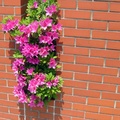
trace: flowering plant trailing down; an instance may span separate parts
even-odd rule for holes
[[[16,59],[13,63],[12,68],[17,78],[17,86],[14,87],[14,92],[13,92],[16,97],[18,97],[20,103],[27,103],[31,107],[42,107],[48,104],[51,99],[55,99],[57,95],[57,93],[61,92],[60,88],[62,87],[63,82],[62,78],[56,75],[56,69],[60,67],[57,63],[56,58],[57,58],[55,50],[56,44],[56,39],[60,38],[59,37],[59,33],[58,30],[61,30],[61,26],[58,22],[58,10],[57,3],[53,0],[41,0],[37,1],[33,0],[29,0],[28,3],[26,13],[27,11],[27,16],[23,19],[20,21],[11,17],[4,18],[3,23],[3,31],[5,32],[9,32],[10,34],[14,39],[17,45],[18,43],[19,45],[19,49],[15,52],[13,56]]]

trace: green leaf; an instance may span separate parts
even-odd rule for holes
[[[14,58],[23,58],[23,55],[19,52],[21,51],[16,51],[13,55]]]
[[[55,66],[58,68],[61,68],[61,66],[59,65]]]

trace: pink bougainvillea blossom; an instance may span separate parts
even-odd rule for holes
[[[55,69],[57,64],[55,59],[53,58],[51,58],[49,64],[48,62],[49,68],[51,68]]]
[[[19,20],[15,19],[16,20],[7,20],[6,24],[3,24],[2,29],[4,32],[7,32],[12,30],[19,25]]]
[[[49,5],[51,6],[47,7],[45,11],[46,11],[46,16],[52,16],[53,13],[57,12],[57,8],[56,5]]]
[[[34,70],[34,68],[29,68],[28,70],[27,68],[27,73],[28,75],[32,75]]]
[[[52,26],[52,19],[48,18],[44,19],[46,20],[41,20],[40,23],[41,28],[45,30],[48,29],[46,28]]]
[[[34,9],[35,8],[38,8],[38,2],[36,0],[33,4]]]
[[[49,55],[49,49],[50,51],[49,47],[42,47],[41,49],[40,47],[39,53],[41,57],[47,57],[48,53]]]

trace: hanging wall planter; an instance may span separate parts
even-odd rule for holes
[[[56,58],[57,58],[55,49],[56,47],[56,39],[59,39],[59,34],[58,30],[61,30],[61,26],[58,22],[58,10],[57,3],[53,0],[41,0],[37,1],[33,0],[29,0],[26,12],[27,12],[27,16],[23,19],[21,21],[11,18],[13,17],[8,17],[3,20],[3,31],[5,32],[9,32],[10,34],[14,39],[16,43],[20,46],[13,56],[16,59],[13,63],[12,68],[17,78],[17,86],[14,87],[14,95],[18,98],[20,103],[27,103],[31,107],[43,107],[43,106],[48,104],[50,100],[52,100],[56,98],[57,94],[61,92],[60,89],[62,86],[63,81],[61,77],[57,76],[56,75],[56,69],[60,67],[57,63]]]

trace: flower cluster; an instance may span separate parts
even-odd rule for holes
[[[59,30],[61,30],[61,26],[58,22],[57,18],[58,10],[56,3],[52,2],[50,3],[46,0],[42,0],[41,2],[33,1],[35,0],[30,0],[28,3],[28,15],[26,18],[19,22],[18,20],[8,19],[10,18],[4,20],[3,29],[4,32],[8,32],[13,36],[16,43],[17,44],[19,44],[19,48],[15,53],[13,56],[15,57],[15,61],[13,63],[12,68],[16,77],[17,77],[17,86],[14,87],[14,92],[13,92],[16,97],[18,97],[20,103],[27,103],[31,107],[42,107],[47,103],[53,98],[56,98],[57,93],[61,92],[60,91],[60,87],[62,86],[62,78],[58,76],[56,76],[55,72],[58,66],[57,64],[56,57],[55,49],[56,45],[56,41],[59,37]],[[43,10],[41,6],[45,6],[45,9]],[[35,16],[38,15],[38,17]]]

